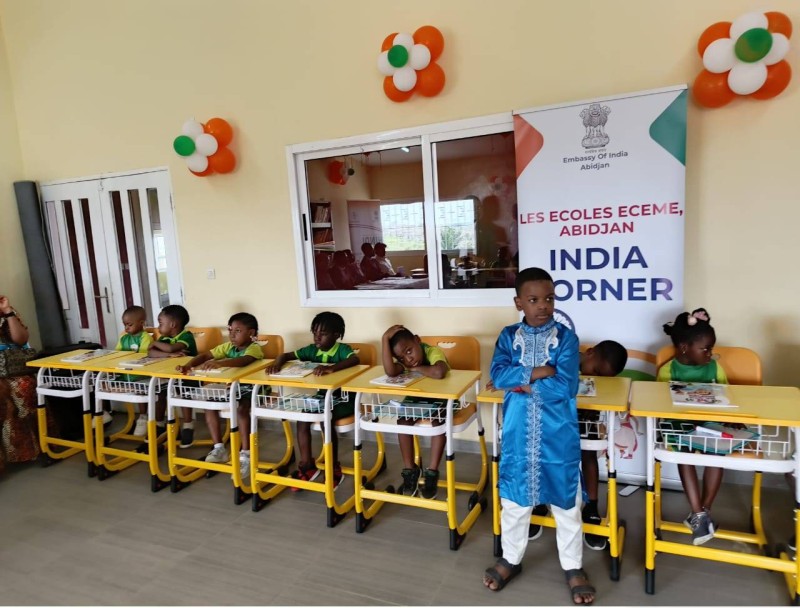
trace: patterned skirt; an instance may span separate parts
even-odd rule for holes
[[[24,462],[34,460],[40,452],[37,423],[37,412],[36,375],[0,379],[0,472],[4,467],[5,462]]]

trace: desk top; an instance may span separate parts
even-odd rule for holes
[[[597,396],[593,397],[580,396],[577,400],[578,409],[596,411],[627,411],[631,383],[631,379],[626,377],[608,377],[592,376],[595,380]],[[503,403],[504,391],[496,390],[494,391],[482,391],[478,396],[478,401],[486,403]]]
[[[739,407],[725,407],[673,406],[668,382],[633,381],[630,405],[630,413],[637,416],[695,420],[699,418],[710,421],[785,426],[800,426],[800,388],[790,387],[729,385],[728,392],[731,403]]]
[[[95,367],[104,367],[108,366],[109,362],[123,356],[130,357],[131,353],[127,351],[115,351],[109,354],[89,360],[77,363],[63,361],[63,359],[86,353],[92,352],[96,349],[78,349],[76,350],[67,352],[52,356],[34,360],[28,362],[27,366],[32,367],[57,369],[88,370],[95,371]]]
[[[137,368],[129,372],[136,375],[152,376],[162,378],[192,380],[228,384],[261,370],[273,361],[271,359],[258,360],[244,367],[230,367],[218,373],[210,373],[198,370],[189,375],[183,374],[175,368],[179,365],[183,365],[189,362],[193,357],[166,358],[169,364],[155,364],[141,368]]]
[[[369,383],[373,379],[385,375],[384,367],[380,366],[375,366],[342,386],[342,390],[372,394],[414,396],[443,399],[459,399],[480,377],[482,372],[469,370],[450,370],[445,378],[441,379],[424,378],[406,387],[392,387]]]
[[[293,387],[308,389],[333,389],[338,388],[367,370],[371,366],[365,365],[358,365],[325,375],[317,376],[312,373],[300,378],[284,378],[267,375],[261,370],[241,378],[239,382],[250,384]]]

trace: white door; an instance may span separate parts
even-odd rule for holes
[[[41,194],[59,291],[72,342],[86,339],[112,348],[122,330],[121,315],[128,306],[141,304],[147,311],[148,325],[153,325],[162,306],[183,302],[182,279],[168,172],[163,170],[119,176],[41,185]]]

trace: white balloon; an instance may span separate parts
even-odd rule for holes
[[[386,76],[389,76],[393,74],[395,69],[389,62],[388,57],[388,51],[384,51],[379,55],[378,60],[378,68],[381,73]]]
[[[218,143],[215,137],[210,134],[203,133],[195,139],[196,152],[204,156],[209,156],[214,154],[218,149]]]
[[[729,38],[723,38],[716,40],[709,44],[704,52],[702,59],[705,69],[713,73],[721,73],[729,71],[736,63],[737,59],[734,50],[735,42]]]
[[[205,156],[196,152],[191,155],[185,159],[188,169],[194,172],[199,173],[205,171],[208,167],[208,158]]]
[[[407,92],[413,89],[416,84],[417,78],[416,71],[412,68],[407,66],[397,70],[393,76],[393,82],[398,91]]]
[[[733,92],[739,95],[748,95],[760,89],[765,83],[767,76],[767,68],[762,62],[749,63],[739,62],[731,70],[728,76],[728,85]]]
[[[199,135],[203,134],[204,130],[202,124],[192,119],[185,122],[182,127],[182,134],[190,137],[194,139]]]
[[[766,29],[768,25],[768,19],[762,12],[752,12],[738,17],[732,24],[730,30],[730,36],[734,41],[740,37],[745,32],[754,28],[761,28]]]
[[[431,58],[431,54],[429,49],[427,46],[420,44],[415,44],[410,51],[409,66],[416,70],[421,70],[425,68],[429,65]]]
[[[773,33],[772,38],[773,42],[770,50],[766,56],[761,60],[767,65],[772,65],[782,60],[785,56],[789,49],[789,41],[784,34],[777,33]]]
[[[393,45],[401,45],[405,47],[410,52],[414,44],[413,35],[406,33],[400,33],[395,36],[393,41]]]

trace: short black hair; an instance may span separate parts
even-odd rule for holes
[[[123,313],[123,316],[128,315],[135,315],[144,317],[146,319],[147,315],[146,310],[142,306],[136,305],[128,306]]]
[[[628,357],[628,353],[624,346],[617,342],[612,340],[604,340],[593,347],[593,350],[598,357],[609,364],[613,373],[615,376],[624,370]]]
[[[406,328],[404,328],[399,330],[390,338],[389,343],[390,350],[393,352],[394,347],[402,340],[407,339],[413,340],[415,338],[415,334]]]
[[[240,312],[231,316],[228,322],[228,327],[234,322],[238,322],[245,326],[247,329],[251,329],[258,332],[258,324],[257,320],[255,316],[249,313],[245,312]]]
[[[674,346],[678,346],[681,344],[690,344],[703,337],[709,336],[716,342],[716,336],[713,328],[710,323],[711,316],[705,308],[698,308],[691,312],[684,312],[678,315],[673,323],[667,323],[663,325],[664,332],[671,337]],[[707,319],[697,317],[698,313]],[[691,317],[695,323],[688,322]]]
[[[340,338],[343,338],[345,334],[345,322],[342,316],[334,312],[326,311],[316,315],[312,321],[311,326],[311,331],[313,332],[318,329],[325,330],[338,334]]]
[[[515,282],[515,286],[516,294],[519,296],[522,285],[528,282],[539,281],[546,281],[553,282],[551,275],[543,269],[536,267],[530,267],[520,271],[517,275]]]
[[[161,314],[174,320],[183,330],[190,321],[190,317],[187,309],[180,305],[169,305],[162,308]]]

